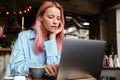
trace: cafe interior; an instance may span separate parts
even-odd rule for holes
[[[119,60],[120,58],[120,12],[120,0],[52,0],[58,2],[63,6],[64,10],[64,16],[65,20],[64,33],[65,37],[75,38],[80,39],[85,39],[102,40],[106,41],[106,49],[104,53],[104,55],[108,57],[109,59],[109,55],[113,55],[111,56],[117,55]],[[2,80],[2,79],[5,74],[6,68],[7,70],[7,65],[9,64],[9,60],[12,48],[17,38],[19,32],[30,29],[33,24],[38,10],[40,6],[45,0],[0,0],[0,33],[3,31],[4,34],[0,37],[0,79]],[[101,77],[106,78],[101,80],[120,80],[120,70],[119,66],[117,67],[113,66],[112,68],[108,65],[103,65],[103,68],[101,72]]]

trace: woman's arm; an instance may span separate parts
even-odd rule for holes
[[[47,65],[52,64],[59,64],[61,55],[61,53],[58,53],[56,42],[56,40],[47,40],[49,41],[45,41],[44,46],[45,46],[46,56],[47,60],[46,58],[46,63]]]
[[[57,75],[60,61],[61,53],[58,53],[57,47],[56,44],[56,40],[47,40],[49,41],[45,41],[45,45],[46,55],[47,58],[46,63],[47,65],[45,67],[45,71],[49,74]]]
[[[26,58],[25,53],[23,49],[23,45],[24,47],[27,43],[27,38],[25,34],[26,33],[21,32],[20,34],[19,32],[18,38],[12,50],[12,53],[10,57],[10,63],[11,75],[24,75],[28,74],[28,69],[29,65],[26,61]]]

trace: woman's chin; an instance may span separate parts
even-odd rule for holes
[[[57,30],[52,30],[48,32],[53,33]]]

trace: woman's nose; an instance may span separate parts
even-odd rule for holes
[[[56,24],[58,23],[58,20],[55,18],[54,17],[53,23]]]

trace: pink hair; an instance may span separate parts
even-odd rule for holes
[[[37,12],[36,20],[34,25],[34,29],[36,33],[36,40],[35,38],[34,48],[36,53],[41,52],[43,49],[43,45],[44,41],[47,36],[47,34],[45,30],[43,25],[42,24],[39,19],[39,16],[43,16],[47,8],[55,6],[56,7],[59,9],[60,9],[61,13],[61,22],[59,26],[63,27],[62,31],[58,34],[57,33],[56,40],[56,41],[58,52],[61,52],[62,48],[62,44],[64,37],[64,26],[63,28],[64,24],[64,15],[62,6],[58,3],[56,2],[49,1],[45,1],[41,6],[39,9],[38,14]]]

